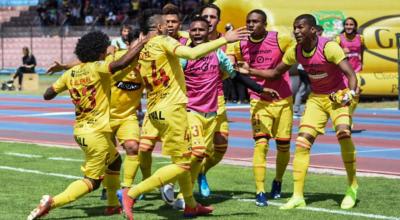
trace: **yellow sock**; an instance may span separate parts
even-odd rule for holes
[[[91,191],[93,187],[91,182],[89,180],[85,179],[80,179],[82,180],[77,180],[73,182],[61,193],[53,197],[53,201],[52,208],[56,208],[72,202],[85,195]]]
[[[107,205],[110,206],[119,206],[119,203],[118,198],[116,194],[117,191],[120,187],[120,173],[119,171],[115,171],[107,170],[104,177],[103,183],[104,185],[107,189]]]
[[[255,145],[253,156],[253,170],[256,186],[256,193],[265,192],[265,186],[264,188],[265,183],[266,169],[266,157],[268,150],[268,139],[264,138],[260,138],[256,140]]]
[[[140,149],[139,154],[139,159],[140,167],[142,174],[143,177],[141,178],[144,180],[151,176],[152,155],[152,152],[150,151],[141,151]]]
[[[213,154],[209,157],[206,157],[203,163],[201,173],[205,173],[204,174],[208,172],[208,170],[217,165],[223,158],[227,150],[227,143],[223,144],[215,144],[214,146],[214,150]]]
[[[302,137],[298,137],[296,141],[296,147],[295,154],[293,162],[293,176],[294,186],[293,197],[303,197],[304,195],[304,186],[305,178],[309,164],[310,160],[310,151],[311,143],[306,139]]]
[[[276,168],[276,173],[275,180],[282,182],[282,179],[287,167],[288,163],[290,159],[290,142],[286,144],[277,144],[277,149]]]
[[[341,153],[343,162],[346,170],[348,181],[349,186],[356,187],[358,186],[356,176],[356,152],[355,147],[350,135],[350,131],[346,130],[347,131],[339,131],[337,135],[341,148]]]
[[[180,192],[181,192],[186,205],[192,208],[193,208],[197,206],[197,202],[195,200],[193,196],[193,181],[191,177],[191,174],[188,170],[184,172],[179,176],[178,180],[180,187]]]
[[[133,198],[137,198],[140,195],[150,191],[161,186],[171,182],[176,181],[177,177],[183,173],[188,171],[179,166],[175,164],[171,164],[160,168],[152,175],[148,178],[144,180],[134,187],[133,187],[129,190],[128,195]]]
[[[121,185],[124,187],[131,187],[132,184],[136,175],[139,165],[139,160],[138,155],[126,155],[123,164],[124,173],[123,177],[123,181]]]
[[[199,157],[192,155],[191,160],[191,164],[190,171],[192,184],[193,183],[196,181],[197,177],[199,174],[202,167],[203,162],[204,158],[205,157]]]

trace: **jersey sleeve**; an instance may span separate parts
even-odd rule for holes
[[[296,44],[294,44],[288,48],[284,54],[283,59],[282,57],[282,62],[287,65],[290,66],[295,65],[293,64],[297,63],[296,56],[295,51],[296,53]]]
[[[292,37],[291,36],[286,34],[282,34],[278,33],[277,39],[278,37],[278,43],[279,47],[283,53],[289,49],[292,45],[293,44],[295,44],[295,42],[294,42]]]
[[[338,35],[335,37],[335,41],[340,45],[341,40],[340,39],[340,35]]]
[[[67,77],[71,70],[64,72],[62,76],[58,78],[56,82],[55,83],[54,82],[52,86],[53,90],[57,93],[60,93],[68,89],[67,86]]]
[[[165,37],[160,39],[161,41],[160,43],[165,50],[170,54],[175,55],[178,57],[188,59],[196,59],[203,56],[212,51],[227,43],[225,42],[227,42],[225,38],[220,38],[216,40],[201,44],[193,48],[186,46],[181,45],[178,41],[168,36]]]
[[[219,64],[221,71],[228,74],[230,78],[234,78],[236,76],[236,72],[233,67],[230,61],[230,60],[224,52],[220,49],[217,50],[217,55],[219,62]]]
[[[237,61],[243,61],[243,60],[240,47],[240,41],[236,41],[238,42],[231,43],[227,45],[226,50],[226,55],[234,56]]]
[[[340,62],[346,58],[345,54],[343,50],[338,43],[334,41],[331,41],[327,43],[324,49],[324,54],[327,60],[328,61],[335,64],[339,64]]]

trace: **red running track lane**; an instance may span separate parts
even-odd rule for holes
[[[74,121],[76,120],[65,119],[45,118],[31,117],[17,116],[19,117],[13,116],[0,116],[0,121],[14,122],[18,123],[19,122],[23,123],[40,124],[60,125],[74,125]]]
[[[368,146],[372,147],[389,148],[400,148],[400,145],[398,140],[394,140],[380,139],[375,138],[355,137],[354,135],[353,140],[356,146]],[[315,142],[316,144],[320,143],[327,144],[338,144],[338,142],[336,136],[319,135],[316,140]],[[233,137],[246,138],[252,138],[252,132],[247,130],[229,130],[229,135]],[[293,133],[292,136],[292,141],[294,141],[297,136],[297,133]]]

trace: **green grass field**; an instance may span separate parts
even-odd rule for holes
[[[290,196],[292,189],[292,179],[290,170],[285,176],[283,190],[283,199],[269,201],[274,203],[268,207],[256,207],[253,200],[254,196],[254,187],[251,168],[247,167],[224,165],[219,165],[210,172],[208,176],[213,195],[210,199],[198,199],[205,204],[212,204],[216,209],[212,215],[202,218],[213,219],[333,219],[364,219],[378,217],[385,219],[393,219],[400,218],[400,187],[399,180],[380,178],[360,177],[359,203],[352,211],[343,211],[338,208],[346,187],[346,181],[344,176],[313,174],[308,174],[305,192],[308,208],[301,210],[282,211],[278,209],[278,204],[285,202],[285,198]],[[83,155],[79,149],[71,149],[55,148],[36,145],[9,143],[0,143],[0,180],[2,184],[0,192],[0,203],[2,207],[0,211],[0,219],[24,219],[37,204],[43,194],[55,195],[63,190],[73,180],[74,176],[81,177],[80,166]],[[121,216],[106,217],[102,215],[105,203],[99,199],[100,189],[80,199],[74,203],[52,211],[45,219],[122,219]],[[158,191],[147,194],[146,200],[137,202],[134,211],[136,219],[178,219],[182,217],[182,213],[167,206],[160,200]],[[164,158],[155,158],[153,170],[169,161]],[[275,170],[268,170],[267,190],[269,188]],[[76,161],[63,161],[56,158],[59,157],[73,159]],[[37,155],[30,158],[26,155]],[[65,176],[53,176],[60,174]]]

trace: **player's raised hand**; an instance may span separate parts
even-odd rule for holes
[[[55,72],[59,72],[65,70],[65,65],[57,61],[54,61],[52,65],[51,65],[47,68],[46,73],[47,75],[51,75],[55,73]]]
[[[225,36],[224,36],[226,40],[230,43],[240,40],[245,40],[250,36],[250,32],[248,31],[246,27],[241,27],[234,30],[226,32]]]
[[[243,61],[241,61],[237,62],[234,66],[234,67],[236,71],[246,75],[250,74],[250,70],[249,72],[250,67],[248,63]]]

